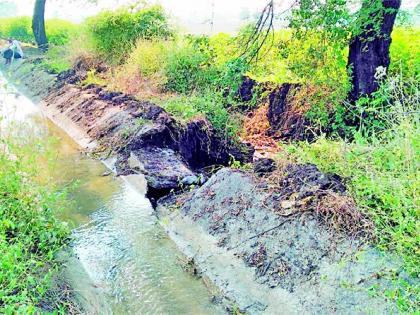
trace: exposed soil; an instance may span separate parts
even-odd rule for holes
[[[370,287],[381,284],[392,288],[392,281],[378,276],[378,272],[401,271],[401,264],[397,260],[385,257],[376,250],[364,245],[362,237],[353,233],[353,238],[325,223],[331,219],[316,211],[316,207],[306,204],[306,199],[328,193],[334,193],[345,197],[345,188],[338,178],[322,174],[312,165],[295,165],[290,167],[284,179],[285,186],[272,192],[266,179],[258,179],[247,173],[229,169],[220,170],[205,184],[195,191],[162,199],[158,208],[163,221],[172,222],[165,227],[174,234],[179,246],[188,248],[197,265],[197,269],[205,275],[212,274],[212,281],[222,282],[223,292],[237,301],[241,312],[249,314],[282,314],[287,313],[322,314],[344,314],[367,313],[386,314],[398,312],[394,306],[382,297],[370,297],[368,293]],[[222,281],[216,276],[224,274],[213,255],[221,255],[216,248],[213,252],[211,243],[241,262],[241,266],[246,266],[244,273],[253,278],[262,296],[254,295],[248,300],[237,299],[249,285],[234,274],[225,276]],[[200,227],[199,231],[203,231],[209,235],[208,244],[201,243],[198,247],[191,243],[196,235],[186,232],[186,226],[179,222],[192,222]],[[293,305],[291,309],[278,310],[282,303]],[[267,298],[274,293],[274,300]]]

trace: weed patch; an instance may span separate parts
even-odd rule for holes
[[[39,302],[45,298],[51,285],[52,277],[58,267],[56,259],[56,255],[66,243],[69,231],[65,225],[55,218],[55,214],[60,208],[63,203],[64,194],[38,185],[34,179],[37,173],[33,165],[34,156],[24,157],[19,153],[19,149],[13,146],[14,159],[2,149],[0,151],[0,264],[2,272],[0,274],[0,312],[7,314],[32,314],[39,313]],[[11,147],[12,143],[8,142],[4,145]]]
[[[193,95],[191,96],[182,96],[173,98],[160,102],[160,105],[166,110],[183,121],[187,121],[197,116],[204,115],[220,133],[228,137],[236,138],[240,132],[240,124],[238,123],[238,119],[232,119],[233,115],[231,115],[224,105],[222,96],[220,95],[208,93],[202,96]]]
[[[373,138],[367,140],[362,137],[357,137],[353,143],[346,143],[341,140],[334,141],[323,138],[312,144],[303,143],[286,146],[288,152],[295,156],[298,162],[313,163],[319,166],[323,171],[335,173],[349,179],[350,188],[359,208],[372,219],[375,224],[376,234],[380,248],[393,251],[405,259],[407,270],[414,275],[419,275],[419,250],[420,246],[418,238],[419,231],[418,194],[419,178],[418,163],[420,149],[418,139],[420,135],[418,121],[406,118],[388,133],[388,140]]]

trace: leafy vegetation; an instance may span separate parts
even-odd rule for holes
[[[377,122],[367,122],[367,126],[362,125],[359,130],[355,132],[353,142],[349,143],[342,139],[332,140],[323,136],[313,143],[304,142],[285,146],[286,150],[299,163],[313,163],[319,166],[322,171],[334,173],[349,179],[350,192],[356,201],[358,206],[362,210],[373,220],[376,230],[377,244],[381,249],[394,253],[405,260],[405,269],[416,278],[420,275],[420,267],[419,252],[420,244],[418,236],[420,231],[420,221],[418,189],[420,185],[418,163],[420,156],[420,129],[418,113],[419,105],[419,86],[418,81],[405,81],[401,76],[389,79],[376,94],[376,98],[380,98],[381,108],[375,99],[365,99],[362,109],[377,113]],[[402,312],[415,312],[418,304],[419,286],[405,284],[399,292],[389,295],[395,301]],[[404,93],[408,83],[413,91],[408,94]],[[385,99],[393,102],[384,108]],[[382,125],[379,133],[377,123]]]
[[[141,10],[134,11],[130,8],[121,8],[115,11],[104,11],[94,17],[88,19],[86,25],[88,33],[90,36],[98,53],[102,54],[108,61],[119,62],[126,58],[134,45],[138,39],[167,38],[171,37],[173,33],[168,24],[163,8],[157,4],[152,6],[147,6]]]
[[[15,38],[21,41],[28,42],[33,41],[33,36],[31,26],[31,17],[15,17],[11,18],[0,18],[0,36],[8,38],[9,37]]]
[[[211,85],[218,77],[218,70],[210,64],[209,56],[205,52],[201,51],[190,45],[186,44],[177,47],[173,53],[168,55],[168,59],[164,71],[167,79],[166,88],[172,91],[184,94],[205,89]]]
[[[7,38],[14,38],[20,41],[30,43],[34,41],[34,36],[32,30],[30,17],[22,16],[21,17],[5,18],[0,18],[0,36]],[[71,38],[75,37],[79,29],[77,25],[65,20],[56,19],[46,20],[46,30],[49,40],[52,45],[63,45],[69,42]]]
[[[318,164],[324,171],[336,173],[351,180],[352,193],[358,202],[359,206],[372,216],[376,224],[381,246],[395,251],[406,258],[409,269],[414,275],[420,273],[418,251],[420,247],[418,236],[419,229],[418,196],[416,196],[419,183],[419,172],[417,163],[420,157],[420,144],[418,140],[420,135],[420,129],[418,117],[416,117],[415,104],[411,103],[400,103],[386,114],[387,127],[381,134],[374,134],[367,138],[360,132],[356,133],[354,142],[348,144],[343,140],[332,140],[322,137],[314,143],[301,143],[288,146],[289,151],[298,157],[298,161]]]
[[[240,121],[237,119],[232,119],[231,115],[224,105],[223,98],[221,94],[212,94],[208,93],[208,94],[181,96],[162,101],[160,105],[168,111],[183,121],[187,121],[196,117],[203,116],[207,118],[217,130],[223,130],[225,135],[233,138],[237,136],[240,131]]]
[[[65,58],[62,58],[62,57],[64,53],[64,48],[60,46],[53,46],[51,47],[50,47],[43,61],[43,64],[47,70],[53,73],[59,73],[68,69],[72,67],[70,61]]]
[[[0,264],[2,272],[0,274],[0,313],[5,314],[32,314],[39,313],[40,302],[46,297],[57,265],[56,256],[66,243],[69,231],[65,225],[55,218],[55,214],[63,203],[64,194],[39,185],[35,180],[37,173],[34,162],[37,157],[35,153],[29,156],[11,141],[1,141],[0,160]],[[11,149],[12,155],[5,148]]]

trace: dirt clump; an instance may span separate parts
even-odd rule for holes
[[[187,162],[193,169],[197,169],[212,165],[228,165],[233,159],[245,163],[252,162],[254,150],[253,147],[244,143],[234,144],[228,140],[221,137],[215,130],[209,121],[204,118],[198,118],[188,122],[181,132],[178,143],[180,154],[184,157]]]
[[[268,104],[266,104],[261,106],[254,111],[248,114],[245,119],[244,124],[243,133],[241,137],[243,141],[250,143],[255,149],[256,157],[269,157],[274,155],[280,151],[280,147],[278,141],[269,135],[270,125],[268,118],[267,119]]]
[[[254,163],[254,172],[259,175],[263,175],[271,173],[277,169],[277,167],[276,163],[273,159],[269,158],[258,158]]]

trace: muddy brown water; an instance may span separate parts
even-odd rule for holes
[[[78,298],[90,314],[223,314],[222,310],[212,303],[209,292],[202,281],[184,271],[180,263],[181,255],[174,244],[167,236],[157,221],[150,203],[145,197],[145,182],[140,177],[133,180],[112,176],[101,176],[109,170],[104,164],[81,153],[79,148],[73,140],[42,115],[38,107],[25,97],[16,92],[13,88],[5,86],[5,80],[0,77],[0,117],[3,131],[13,128],[17,128],[23,123],[30,126],[31,133],[37,135],[37,140],[54,138],[55,168],[49,168],[44,176],[61,187],[69,187],[76,183],[75,188],[71,188],[69,196],[73,203],[59,216],[73,227],[70,258],[66,258],[64,274],[67,280],[77,291]]]

